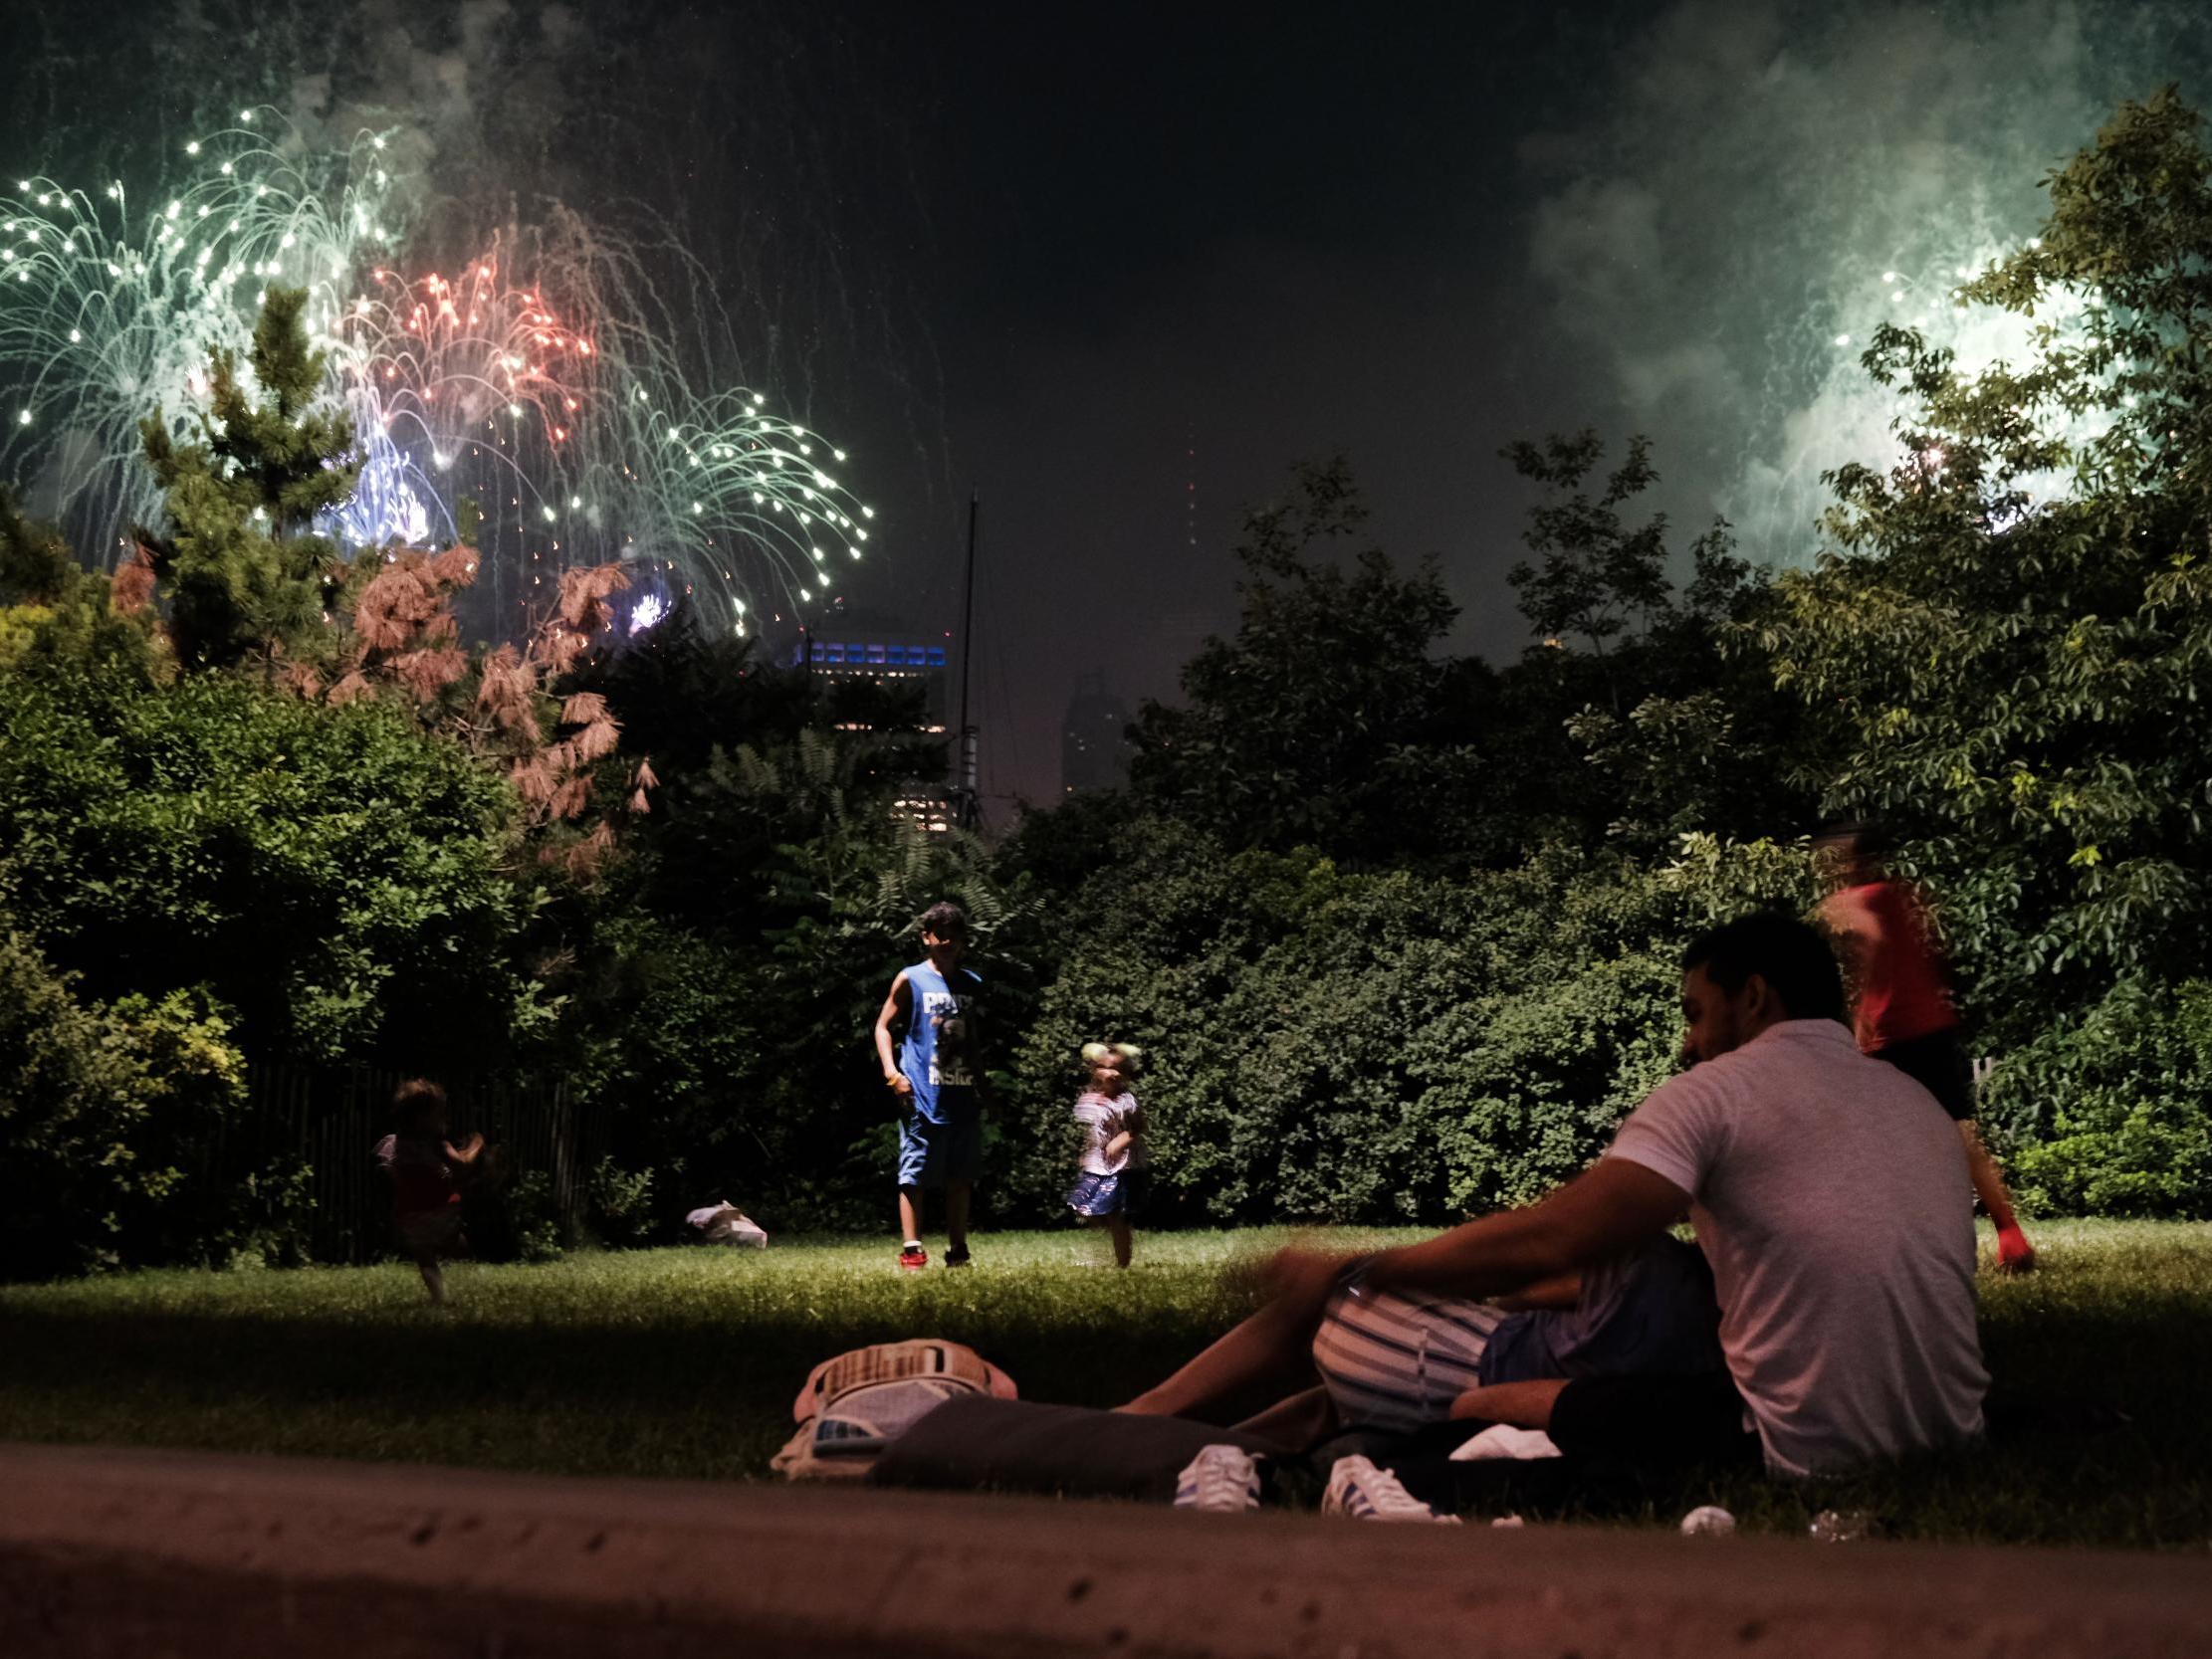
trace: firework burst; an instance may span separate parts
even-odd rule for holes
[[[189,185],[140,205],[118,180],[86,190],[41,175],[19,179],[13,198],[0,198],[0,390],[8,409],[0,440],[0,477],[25,486],[35,511],[62,520],[83,546],[112,556],[130,519],[151,515],[159,500],[141,457],[136,425],[158,407],[181,438],[204,396],[207,352],[218,345],[244,354],[261,299],[273,282],[311,290],[311,315],[327,327],[350,282],[359,250],[394,238],[380,194],[390,177],[369,160],[382,140],[367,136],[322,181],[255,134],[250,111],[238,128],[190,146],[202,169]]]
[[[409,271],[407,195],[382,162],[388,134],[363,134],[343,158],[301,157],[296,141],[264,141],[250,111],[237,127],[188,146],[199,171],[190,185],[144,209],[113,182],[95,193],[34,176],[0,203],[0,476],[23,482],[35,511],[61,519],[83,547],[118,550],[131,520],[150,518],[159,503],[139,456],[137,422],[157,406],[180,437],[202,406],[208,348],[245,352],[261,299],[272,283],[309,289],[309,316],[355,427],[361,486],[329,527],[354,547],[431,543],[458,534],[464,498],[481,508],[489,634],[520,635],[547,606],[560,569],[618,558],[645,562],[703,609],[742,633],[751,614],[829,598],[864,551],[873,515],[840,481],[846,454],[746,387],[694,390],[678,347],[686,308],[715,306],[703,272],[678,248],[655,251],[691,281],[673,303],[653,284],[635,248],[556,210],[542,227],[503,232],[455,275]]]

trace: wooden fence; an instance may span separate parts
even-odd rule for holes
[[[306,1164],[312,1204],[307,1226],[310,1255],[318,1261],[355,1263],[372,1259],[390,1247],[390,1196],[372,1157],[373,1144],[392,1130],[390,1103],[404,1073],[360,1067],[326,1069],[275,1063],[248,1070],[249,1112],[214,1152],[221,1167],[269,1169],[289,1155]],[[545,1175],[553,1210],[564,1226],[573,1227],[582,1216],[591,1172],[606,1150],[605,1114],[580,1109],[570,1097],[565,1081],[508,1074],[448,1075],[439,1079],[448,1092],[454,1138],[479,1132],[501,1152],[510,1185],[536,1172]]]

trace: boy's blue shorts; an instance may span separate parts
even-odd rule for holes
[[[973,1181],[980,1167],[982,1140],[980,1118],[971,1117],[962,1122],[934,1123],[909,1108],[900,1119],[898,1184],[902,1187],[942,1187],[950,1181]]]

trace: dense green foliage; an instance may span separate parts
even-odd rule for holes
[[[2212,1209],[2212,985],[2197,979],[2160,987],[2133,979],[2117,986],[2097,1004],[2038,1035],[1997,1069],[1983,1098],[1990,1125],[2010,1142],[2017,1195],[2032,1207],[2068,1213],[2200,1217]]]
[[[282,1218],[298,1201],[296,1168],[224,1158],[224,1141],[245,1114],[244,1067],[224,1011],[199,990],[179,990],[155,1000],[132,994],[111,1004],[87,1003],[74,979],[53,970],[22,933],[0,930],[0,1257],[15,1275],[40,1276],[106,1266],[182,1261],[226,1263],[235,1252],[259,1256],[282,1243]]]
[[[237,1012],[241,1037],[260,1055],[327,1059],[402,1055],[417,1065],[507,1047],[544,1012],[514,963],[522,896],[503,868],[512,795],[457,748],[422,739],[399,716],[376,706],[322,709],[232,678],[193,676],[166,688],[111,675],[0,676],[0,862],[17,872],[13,905],[21,926],[101,999],[202,986]]]
[[[1904,461],[1888,475],[1845,468],[1831,524],[1839,550],[1777,585],[1778,606],[1755,630],[1783,688],[1824,713],[1815,780],[1829,804],[1881,813],[1912,834],[1919,863],[1948,898],[1947,917],[1985,1018],[2007,1047],[2133,974],[2164,982],[2201,970],[2212,914],[2212,752],[2201,712],[2212,696],[2212,365],[2205,361],[2212,315],[2212,169],[2195,116],[2169,94],[2123,109],[2098,142],[2052,179],[2053,211],[2038,241],[1959,288],[1960,299],[2041,317],[2035,358],[1970,377],[1911,330],[1880,329],[1866,359],[1872,373],[1904,392]]]
[[[1514,587],[1532,643],[1503,665],[1446,653],[1455,607],[1434,560],[1401,565],[1363,536],[1365,507],[1342,459],[1297,469],[1283,498],[1252,510],[1238,550],[1242,620],[1186,666],[1180,703],[1142,709],[1130,787],[1029,815],[1002,845],[922,831],[893,802],[944,777],[943,742],[911,694],[784,669],[679,613],[637,644],[591,649],[611,570],[563,577],[564,636],[468,654],[445,603],[476,569],[467,547],[338,554],[315,519],[347,486],[347,444],[290,295],[274,294],[249,365],[214,363],[212,415],[193,444],[147,436],[168,518],[111,583],[0,501],[0,891],[9,917],[6,1163],[110,1155],[67,1245],[4,1270],[226,1255],[241,1229],[153,1171],[209,1168],[174,1148],[236,1106],[192,1084],[190,1109],[147,1106],[167,1051],[339,1063],[556,1074],[611,1127],[595,1225],[625,1243],[670,1236],[686,1208],[728,1195],[774,1226],[861,1223],[888,1209],[892,1117],[869,1030],[924,907],[948,896],[969,906],[988,999],[982,1026],[1004,1109],[989,1124],[985,1201],[1001,1217],[1057,1214],[1081,1043],[1140,1042],[1164,1219],[1433,1223],[1536,1194],[1585,1161],[1671,1059],[1677,952],[1695,929],[1756,903],[1805,910],[1815,898],[1803,834],[1829,813],[1881,818],[1937,899],[1977,1052],[1997,1057],[1988,1115],[2030,1207],[2193,1216],[2212,1208],[2204,939],[2212,929],[2212,745],[2195,711],[2212,700],[2211,164],[2195,116],[2167,95],[2132,106],[2057,176],[2042,238],[1960,286],[1958,302],[2028,313],[2040,329],[2020,361],[1973,376],[1911,330],[1881,328],[1864,361],[1897,395],[1898,465],[1843,468],[1818,562],[1780,574],[1749,568],[1718,521],[1684,543],[1644,508],[1664,434],[1614,454],[1590,432],[1513,445],[1501,459],[1534,495]]]
[[[1276,1219],[1433,1221],[1538,1197],[1596,1153],[1626,1111],[1670,1069],[1676,1044],[1676,959],[1682,939],[1713,919],[1762,902],[1802,903],[1809,895],[1802,861],[1776,845],[1699,843],[1662,873],[1612,853],[1550,848],[1515,869],[1437,877],[1408,871],[1348,872],[1312,853],[1233,852],[1164,820],[1134,825],[1130,854],[1080,887],[1066,908],[1085,918],[1016,1057],[1021,1128],[1007,1165],[1020,1196],[1043,1210],[1068,1177],[1067,1102],[1077,1086],[1075,1056],[1084,1040],[1137,1036],[1157,1061],[1138,1089],[1150,1108],[1159,1186],[1177,1211],[1220,1222]]]

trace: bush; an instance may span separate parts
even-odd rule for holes
[[[612,1133],[605,1201],[608,1237],[671,1238],[686,1211],[711,1201],[728,1185],[751,1196],[769,1154],[750,1084],[760,1069],[748,963],[739,952],[719,942],[633,914],[603,920],[594,944],[605,960],[582,1015],[593,1031],[575,1075],[577,1094],[610,1113]],[[618,1182],[610,1172],[631,1171]]]
[[[542,1169],[526,1170],[505,1186],[476,1189],[466,1196],[466,1228],[471,1253],[479,1259],[497,1263],[543,1263],[560,1259],[576,1241],[572,1228],[562,1221],[551,1176]]]
[[[649,1242],[654,1232],[654,1173],[650,1169],[633,1173],[620,1168],[611,1158],[603,1158],[593,1169],[586,1192],[586,1225],[597,1243],[614,1246],[639,1245]]]
[[[38,1278],[108,1267],[163,1263],[218,1265],[297,1257],[306,1201],[303,1169],[247,1166],[248,1148],[231,1143],[245,1110],[244,1062],[230,1042],[227,1013],[197,986],[156,1000],[134,995],[108,1007],[81,1001],[72,977],[55,971],[20,931],[0,931],[0,1276]]]
[[[477,1065],[545,1014],[516,960],[529,898],[511,874],[513,793],[453,743],[419,733],[399,715],[365,703],[342,709],[310,705],[242,680],[200,676],[163,689],[125,675],[0,673],[0,859],[21,873],[13,905],[20,925],[55,966],[82,975],[88,995],[108,1000],[204,984],[235,1013],[235,1032],[253,1054],[318,1060],[389,1058],[424,1068],[462,1057]]]
[[[1678,948],[1711,913],[1732,914],[1779,886],[1772,849],[1702,846],[1667,871],[1553,850],[1516,870],[1438,879],[1405,872],[1347,874],[1312,852],[1227,854],[1190,829],[1148,822],[1129,837],[1130,855],[1078,893],[1070,912],[1086,920],[1015,1060],[1014,1117],[998,1174],[1019,1210],[1051,1214],[1073,1168],[1068,1104],[1080,1084],[1076,1053],[1087,1039],[1133,1040],[1149,1048],[1155,1065],[1138,1092],[1147,1106],[1163,1215],[1234,1221],[1435,1222],[1539,1196],[1600,1151],[1623,1115],[1672,1067]]]
[[[2060,1213],[2202,1218],[2212,1215],[2212,982],[2193,980],[2174,986],[2126,980],[2084,1014],[2054,1027],[1995,1068],[1981,1095],[1981,1121],[2006,1158],[2015,1196],[2025,1208]]]

